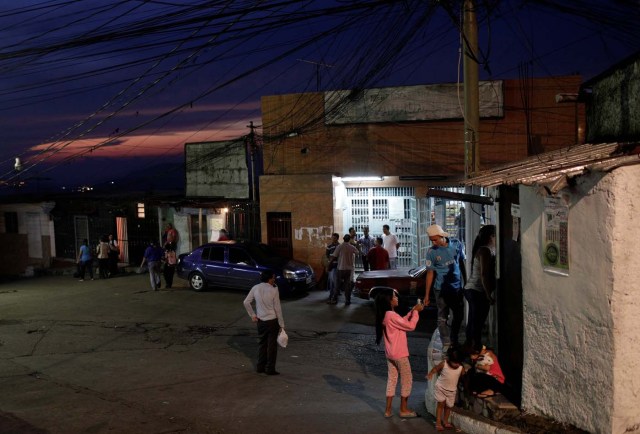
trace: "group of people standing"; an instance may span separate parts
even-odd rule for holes
[[[453,427],[449,422],[450,409],[454,405],[458,382],[465,373],[462,362],[466,358],[472,368],[465,376],[465,387],[480,398],[489,397],[499,392],[505,380],[495,353],[482,344],[482,331],[491,305],[494,301],[495,279],[495,244],[496,230],[494,225],[483,226],[474,242],[472,250],[471,273],[468,279],[464,263],[465,255],[461,241],[451,237],[438,225],[431,225],[426,230],[432,245],[427,254],[426,296],[423,304],[417,303],[404,318],[395,312],[398,302],[396,290],[383,291],[376,296],[376,343],[384,337],[388,371],[385,417],[392,417],[392,402],[399,376],[401,381],[400,417],[415,417],[415,413],[407,407],[407,400],[411,392],[412,375],[408,358],[409,354],[407,345],[406,332],[414,330],[418,322],[419,313],[429,302],[430,293],[434,290],[438,311],[438,329],[446,357],[427,374],[429,381],[438,373],[433,395],[437,401],[436,418],[436,429],[440,431]],[[466,340],[463,346],[459,346],[458,337],[464,313],[463,297],[469,302],[469,313],[466,330]],[[447,323],[451,313],[451,328]]]
[[[327,245],[323,259],[327,276],[327,288],[329,292],[329,298],[327,303],[333,305],[337,304],[338,296],[343,292],[345,296],[345,305],[351,305],[351,295],[355,273],[355,259],[360,256],[364,271],[388,269],[397,269],[397,254],[400,244],[396,236],[390,232],[388,225],[383,225],[383,237],[374,237],[370,235],[368,226],[363,227],[363,236],[358,238],[354,227],[349,228],[349,233],[343,236],[343,243],[339,244],[339,233],[332,234],[332,242]]]
[[[118,272],[118,263],[120,251],[117,240],[116,241],[112,234],[100,237],[95,250],[95,255],[98,260],[98,269],[99,277],[103,279],[115,276]],[[93,267],[93,261],[94,253],[89,246],[88,239],[84,239],[78,253],[77,259],[78,269],[77,273],[80,281],[84,281],[87,270],[91,280],[94,280]]]
[[[449,420],[451,409],[454,405],[459,381],[464,377],[466,388],[479,398],[489,397],[500,391],[505,379],[495,353],[481,343],[481,334],[495,290],[495,225],[486,225],[480,231],[472,247],[471,275],[468,280],[464,263],[465,257],[463,245],[437,225],[432,225],[426,230],[432,245],[427,254],[427,292],[424,303],[419,301],[404,317],[395,311],[399,303],[397,290],[391,288],[379,292],[375,299],[376,317],[376,343],[384,342],[388,372],[384,417],[393,418],[393,400],[400,381],[400,402],[399,417],[414,418],[419,415],[407,406],[412,387],[412,376],[406,332],[416,330],[420,313],[429,302],[429,294],[433,289],[438,307],[438,329],[446,355],[443,361],[431,369],[425,377],[430,381],[437,377],[434,387],[434,396],[437,402],[436,415],[436,430],[443,431],[454,427]],[[276,376],[277,337],[284,329],[284,321],[274,274],[270,270],[261,274],[261,283],[253,287],[244,301],[244,306],[249,316],[257,325],[259,337],[257,372]],[[369,239],[368,228],[364,230],[365,236],[357,239],[351,229],[339,244],[339,234],[333,234],[326,253],[331,273],[335,270],[338,284],[331,287],[329,303],[336,304],[339,288],[344,289],[346,306],[350,303],[351,279],[356,255],[363,255],[362,238]],[[465,346],[459,346],[458,337],[463,311],[463,296],[470,302]],[[368,253],[377,248],[385,249],[384,242],[377,239],[374,245],[368,244]],[[451,329],[446,325],[450,312],[453,316]],[[467,359],[470,369],[466,373],[463,363]],[[396,251],[400,244],[392,238]],[[368,265],[374,265],[367,253]],[[387,225],[384,233],[389,236]]]

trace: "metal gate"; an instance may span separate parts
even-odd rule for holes
[[[374,237],[382,236],[382,226],[388,224],[391,232],[395,234],[400,244],[397,260],[398,267],[411,267],[415,263],[418,251],[414,250],[417,244],[416,238],[416,223],[412,221],[411,201],[415,199],[415,189],[411,187],[360,187],[356,188],[347,188],[347,209],[344,214],[345,229],[351,227],[355,228],[358,237],[363,236],[363,227],[368,226],[370,231],[370,235]],[[356,258],[356,269],[362,269],[360,259]]]

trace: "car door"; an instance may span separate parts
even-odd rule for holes
[[[234,288],[250,290],[251,287],[260,282],[260,275],[262,270],[258,268],[256,263],[243,247],[235,246],[229,246],[227,283]]]
[[[205,277],[205,279],[208,285],[213,287],[226,286],[225,283],[227,275],[227,267],[225,263],[225,252],[226,246],[218,246],[214,245],[212,246],[208,246],[203,249],[201,257],[201,269]]]

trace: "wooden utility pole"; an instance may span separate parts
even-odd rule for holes
[[[477,22],[475,4],[475,0],[464,0],[464,7],[463,36],[464,55],[463,59],[464,81],[464,123],[465,161],[465,178],[469,178],[473,173],[478,172],[480,167],[479,148],[479,93],[478,38]]]
[[[257,147],[255,137],[255,126],[253,125],[253,121],[250,121],[250,124],[246,127],[250,129],[250,133],[246,139],[247,140],[248,150],[250,154],[250,166],[251,188],[251,200],[256,202],[256,191],[255,168],[255,160],[254,162]]]

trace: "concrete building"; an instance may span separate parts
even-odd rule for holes
[[[52,259],[56,254],[54,238],[55,233],[53,221],[50,217],[50,213],[54,206],[54,202],[42,201],[27,202],[23,201],[9,202],[0,205],[0,244],[6,248],[2,249],[0,263],[0,275],[21,275],[32,276],[38,269],[49,268]]]
[[[498,289],[498,312],[509,312],[509,317],[499,318],[499,354],[510,370],[505,373],[511,382],[518,383],[517,359],[521,358],[521,395],[517,397],[522,410],[549,417],[594,433],[640,433],[640,380],[636,374],[640,365],[640,341],[637,330],[640,326],[640,271],[636,253],[640,235],[637,213],[640,206],[640,121],[637,117],[638,99],[639,77],[640,57],[635,56],[583,85],[583,93],[587,95],[588,135],[594,138],[620,137],[627,142],[590,144],[567,148],[497,167],[476,175],[467,184],[485,187],[497,201],[499,220],[498,262],[501,282]]]
[[[372,235],[381,234],[382,224],[389,224],[392,232],[400,236],[399,264],[409,266],[421,263],[428,244],[424,228],[434,221],[452,230],[457,230],[456,219],[461,220],[461,202],[439,201],[425,197],[429,187],[459,187],[463,176],[463,124],[457,84],[442,84],[347,91],[264,96],[262,100],[264,175],[260,177],[260,206],[263,241],[270,243],[275,238],[289,237],[291,255],[313,265],[319,273],[322,252],[333,232],[345,233],[352,225],[360,235],[363,226],[369,226]],[[583,140],[582,111],[577,105],[556,103],[555,96],[560,93],[577,93],[580,83],[579,75],[546,79],[530,79],[525,86],[521,80],[482,82],[481,87],[480,162],[483,169],[545,151],[558,149]]]

